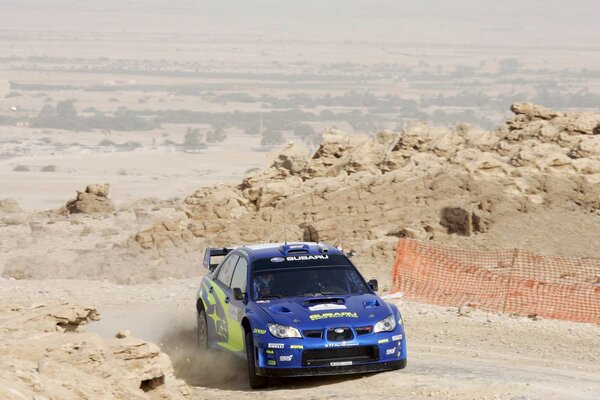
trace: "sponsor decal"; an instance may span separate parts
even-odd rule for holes
[[[230,305],[229,310],[229,318],[235,320],[240,321],[241,319],[242,314],[242,310],[239,308],[232,305]]]
[[[310,320],[317,320],[333,318],[359,318],[357,313],[355,312],[329,312],[331,313],[314,314],[309,316]]]
[[[282,349],[286,346],[282,343],[268,343],[268,348],[281,349]]]
[[[279,361],[282,362],[288,362],[292,361],[293,355],[293,354],[291,355],[283,355],[279,357]]]
[[[290,349],[304,349],[304,346],[302,345],[292,345],[291,344]]]
[[[346,309],[348,308],[344,305],[340,304],[317,304],[319,305],[310,306],[308,309],[311,311],[320,311],[335,310]]]
[[[403,339],[403,335],[401,334],[393,336],[392,335],[392,340],[395,341],[399,341]]]
[[[276,361],[274,360],[267,360],[267,365],[274,366],[276,365]]]
[[[344,347],[357,346],[360,344],[357,342],[351,342],[341,341],[343,342],[330,343],[326,343],[325,346],[326,348],[333,347]]]
[[[353,362],[351,361],[342,361],[340,362],[330,362],[330,366],[348,366],[353,364]]]
[[[393,348],[387,349],[386,351],[386,355],[391,355],[395,353],[396,349],[395,347]]]
[[[266,354],[274,354],[274,350],[266,350]]]
[[[253,333],[258,335],[262,335],[266,333],[266,330],[262,329],[255,328],[253,331]]]
[[[270,259],[270,261],[275,263],[284,262],[285,260],[285,258],[281,257],[274,257]]]
[[[389,339],[385,338],[387,339],[381,339],[377,342],[380,344],[387,343],[389,342]]]
[[[270,300],[257,300],[256,303],[270,303]]]
[[[329,259],[329,255],[303,255],[301,256],[290,256],[286,257],[287,262],[288,261],[299,261],[318,260],[325,260]]]

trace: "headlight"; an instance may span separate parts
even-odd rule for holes
[[[272,335],[278,338],[301,338],[301,334],[296,328],[288,326],[277,324],[268,323],[268,329]]]
[[[378,322],[374,325],[374,333],[391,331],[395,329],[397,323],[395,318],[393,314]]]

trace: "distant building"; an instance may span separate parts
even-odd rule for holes
[[[0,99],[6,97],[10,92],[10,83],[7,81],[0,80]]]

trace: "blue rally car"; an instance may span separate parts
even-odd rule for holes
[[[269,377],[287,377],[313,375],[331,375],[391,370],[405,367],[407,361],[406,344],[402,316],[396,307],[383,301],[376,293],[377,280],[366,282],[344,253],[333,247],[319,243],[286,243],[257,245],[232,248],[210,248],[205,251],[204,264],[211,272],[203,277],[197,296],[197,331],[199,343],[205,347],[226,349],[247,359],[250,386],[254,388],[266,387]],[[217,258],[223,259],[219,264],[211,262]]]

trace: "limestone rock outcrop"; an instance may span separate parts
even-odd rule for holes
[[[84,192],[77,191],[77,198],[66,203],[66,208],[67,212],[72,214],[77,213],[93,214],[96,213],[107,213],[115,211],[115,207],[111,200],[108,198],[109,188],[109,183],[104,184],[91,184],[87,186]]]
[[[84,332],[83,326],[100,318],[95,308],[56,303],[32,305],[0,305],[0,366],[0,398],[64,399],[71,398],[114,398],[148,400],[168,399],[181,400],[189,398],[189,389],[183,382],[176,379],[170,359],[156,345],[130,336],[119,339],[103,339],[99,335]]]

